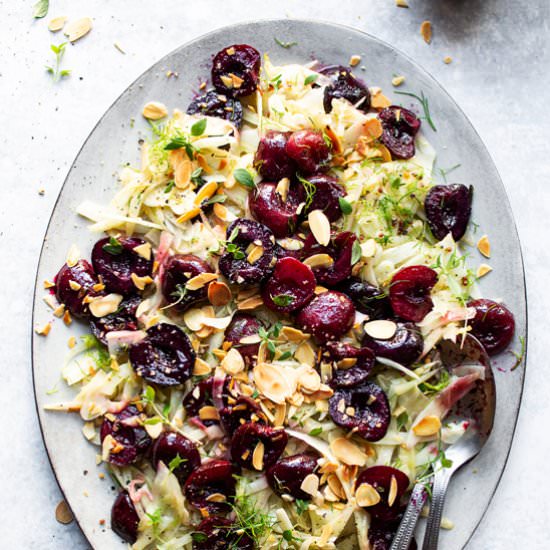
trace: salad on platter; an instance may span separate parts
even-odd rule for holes
[[[140,167],[125,166],[120,173],[120,187],[108,205],[86,200],[77,209],[100,237],[86,260],[72,244],[65,263],[52,281],[44,283],[60,316],[89,324],[90,335],[69,340],[70,351],[62,371],[63,380],[75,390],[73,400],[49,404],[47,410],[80,413],[83,433],[121,488],[111,510],[111,528],[135,550],[286,549],[388,549],[414,483],[429,479],[434,468],[448,467],[444,449],[473,427],[476,419],[447,417],[455,402],[484,377],[484,368],[476,364],[451,370],[442,363],[439,346],[444,339],[460,343],[469,334],[476,336],[490,356],[506,349],[514,334],[514,316],[502,303],[481,297],[475,281],[491,269],[484,263],[475,272],[467,265],[465,249],[475,243],[470,221],[473,187],[434,181],[435,152],[421,130],[422,124],[434,125],[425,101],[423,119],[412,108],[391,103],[380,88],[368,87],[349,67],[316,63],[276,65],[250,45],[234,44],[213,56],[210,89],[205,83],[184,112],[151,100],[142,111],[151,123],[151,138],[142,143]],[[485,236],[476,242],[480,253],[489,258],[489,239]]]

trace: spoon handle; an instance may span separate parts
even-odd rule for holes
[[[450,468],[443,468],[434,474],[432,488],[432,497],[430,509],[422,550],[437,550],[443,509],[446,495],[447,488],[453,472]]]
[[[426,492],[423,484],[417,483],[414,487],[406,509],[398,530],[393,540],[390,550],[408,550],[417,522],[426,499]]]

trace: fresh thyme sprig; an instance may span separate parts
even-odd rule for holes
[[[424,113],[424,117],[423,117],[434,131],[438,131],[437,130],[434,123],[431,117],[428,98],[424,95],[423,91],[420,92],[420,96],[414,93],[410,92],[404,92],[396,91],[395,94],[402,95],[412,97],[419,101],[423,109]]]
[[[54,66],[46,66],[47,71],[52,77],[54,82],[58,82],[62,78],[70,75],[71,70],[65,69],[61,69],[61,63],[64,55],[67,42],[56,45],[52,44],[50,47],[52,51],[55,55],[55,62]]]

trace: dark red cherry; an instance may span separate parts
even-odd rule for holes
[[[352,302],[348,297],[341,293],[333,291],[328,291],[315,296],[303,309],[299,311],[296,317],[297,324],[306,332],[311,334],[321,343],[340,338],[352,327],[355,317],[355,309]]]
[[[163,432],[154,442],[152,450],[152,463],[156,469],[161,460],[167,467],[171,467],[171,461],[180,458],[180,464],[172,469],[173,472],[181,483],[184,483],[188,477],[201,463],[200,455],[195,444],[189,439],[179,433],[171,432]]]
[[[196,354],[187,335],[175,325],[164,323],[160,323],[147,329],[147,336],[138,343],[131,346],[129,353],[130,363],[138,375],[150,382],[163,386],[169,386],[183,384],[191,375],[195,360]]]
[[[301,485],[303,481],[307,476],[316,472],[318,468],[317,459],[307,454],[297,454],[282,458],[267,470],[266,475],[269,484],[273,491],[279,495],[288,494],[295,498],[305,500],[310,500],[312,496],[301,489]]]
[[[286,153],[296,164],[300,172],[304,174],[311,174],[329,169],[330,149],[325,141],[322,132],[315,130],[307,129],[293,132],[288,139],[286,146]]]
[[[250,336],[257,335],[260,328],[264,326],[262,322],[256,317],[250,314],[237,312],[233,317],[231,322],[225,332],[225,340],[232,343],[234,347],[238,350],[245,360],[246,363],[250,365],[255,362],[258,354],[259,343],[247,344],[241,344],[241,339]]]
[[[174,304],[173,307],[179,311],[182,312],[189,308],[190,306],[207,298],[207,285],[197,290],[190,290],[186,288],[186,283],[192,278],[203,273],[211,273],[214,271],[209,264],[195,255],[187,254],[175,254],[166,260],[162,280],[162,291],[164,298],[168,304]]]
[[[107,436],[111,436],[116,443],[109,452],[108,462],[118,466],[125,466],[133,463],[144,455],[152,443],[151,439],[142,425],[143,418],[140,412],[135,405],[129,405],[117,413],[108,416],[115,419],[110,419],[106,416],[103,417],[100,433],[102,443]]]
[[[389,294],[390,298],[390,302],[395,315],[405,320],[417,322],[421,321],[433,309],[433,303],[430,294],[432,289],[437,282],[438,277],[437,272],[430,268],[422,265],[417,265],[404,268],[398,271],[392,278]]]
[[[227,120],[231,122],[238,128],[242,126],[243,108],[239,100],[229,98],[213,90],[210,90],[194,98],[186,110],[188,115],[201,114],[207,116],[215,117]]]
[[[210,516],[203,519],[192,534],[193,541],[192,550],[224,550],[229,549],[250,550],[254,550],[256,546],[252,539],[245,532],[239,532],[238,526],[234,525],[232,521],[226,518],[218,516]]]
[[[269,276],[275,263],[274,252],[275,239],[270,229],[266,226],[254,220],[240,218],[228,225],[226,236],[228,242],[231,246],[231,250],[226,249],[219,261],[219,268],[221,272],[231,283],[248,285],[260,283]],[[263,255],[251,264],[247,259],[247,249],[250,244],[255,244],[263,248]]]
[[[393,315],[388,295],[380,289],[357,277],[350,277],[337,285],[336,289],[345,294],[352,300],[357,310],[364,314],[368,315],[370,320],[387,319]]]
[[[266,134],[260,141],[254,159],[254,166],[260,175],[267,180],[278,181],[285,177],[292,179],[296,171],[296,166],[293,160],[286,153],[286,145],[291,132],[281,132],[270,130]]]
[[[333,375],[330,384],[333,388],[342,388],[356,386],[365,383],[374,365],[375,361],[374,353],[367,347],[358,348],[341,342],[327,342],[326,347],[330,357],[334,362],[339,362],[345,359],[356,359],[355,364],[346,368],[337,365],[338,369],[333,369]]]
[[[135,315],[138,307],[142,300],[140,296],[131,296],[121,302],[116,312],[110,314],[103,317],[97,318],[92,316],[90,320],[90,328],[95,337],[107,346],[106,336],[109,332],[118,331],[134,331],[138,329],[138,322]]]
[[[268,423],[266,417],[258,405],[251,397],[240,395],[234,405],[224,407],[219,412],[221,422],[223,427],[227,434],[232,435],[243,424],[250,422]]]
[[[368,382],[360,386],[337,389],[329,400],[329,412],[331,417],[336,424],[357,434],[369,441],[377,441],[385,437],[390,421],[390,406],[385,392],[376,384]]]
[[[270,309],[278,312],[287,313],[295,311],[306,305],[314,296],[316,284],[316,280],[311,268],[294,258],[290,257],[286,257],[277,261],[275,268],[271,277],[262,287],[262,297],[265,305]]]
[[[424,203],[425,210],[428,224],[432,232],[436,239],[441,240],[449,233],[451,233],[455,241],[460,240],[465,233],[470,219],[473,193],[473,186],[467,187],[461,184],[452,184],[448,185],[437,185],[432,187],[427,194]]]
[[[354,245],[357,240],[357,236],[353,233],[349,232],[341,232],[332,237],[328,246],[323,246],[318,243],[313,235],[309,235],[306,239],[303,250],[303,257],[305,258],[319,254],[328,254],[334,261],[332,265],[328,267],[317,267],[313,268],[313,272],[318,283],[328,287],[332,287],[351,277],[353,251]]]
[[[327,85],[324,91],[324,99],[323,101],[325,113],[332,112],[332,99],[343,99],[348,101],[364,112],[368,112],[371,105],[371,97],[368,88],[365,83],[353,76],[349,68],[341,66],[329,66],[320,71],[331,78],[331,83]]]
[[[514,335],[515,329],[515,322],[513,314],[507,307],[492,300],[486,299],[477,299],[469,302],[467,307],[473,307],[476,311],[475,317],[469,321],[472,333],[482,344],[486,350],[488,354],[493,355],[503,351],[510,343]]]
[[[271,466],[276,462],[283,452],[288,441],[288,436],[284,429],[278,429],[256,422],[250,422],[240,426],[233,435],[231,443],[231,456],[233,461],[240,466],[250,469],[255,469],[253,465],[253,454],[256,447],[260,441],[264,447],[263,459],[261,471],[263,471]]]
[[[249,205],[252,215],[270,229],[276,238],[283,238],[292,234],[297,226],[299,217],[298,212],[299,207],[303,200],[303,190],[301,186],[294,184],[290,186],[287,196],[284,200],[277,191],[277,183],[262,182],[249,193]]]
[[[409,110],[399,106],[393,105],[382,110],[378,115],[382,125],[383,133],[380,139],[389,150],[394,158],[401,159],[408,159],[414,156],[415,152],[414,138],[421,126],[421,122],[415,114]]]
[[[113,504],[111,511],[111,529],[119,536],[128,543],[132,544],[136,542],[138,534],[139,517],[127,490],[123,490],[118,495]]]
[[[200,409],[205,405],[212,405],[213,403],[212,397],[214,378],[212,377],[202,380],[189,392],[184,396],[182,403],[184,408],[189,417],[197,416]],[[232,380],[230,377],[226,377],[222,389],[222,400],[225,406],[227,405],[230,392],[229,388]]]
[[[370,550],[390,550],[391,546],[399,525],[399,515],[398,517],[398,521],[387,522],[373,517],[368,532],[368,538],[370,545]],[[407,550],[417,550],[417,545],[416,540],[412,538]]]
[[[131,277],[132,274],[142,277],[151,275],[153,264],[152,260],[147,260],[133,250],[137,247],[146,243],[143,239],[135,237],[110,237],[99,240],[94,246],[92,252],[92,263],[97,274],[101,276],[108,291],[125,295],[136,293],[136,287]]]
[[[377,357],[383,357],[395,361],[407,367],[418,360],[423,350],[423,339],[419,329],[412,323],[396,322],[397,327],[394,336],[387,340],[373,338],[367,334],[364,335],[362,344],[372,350]]]
[[[400,470],[389,466],[378,465],[367,468],[360,473],[356,481],[356,490],[361,484],[366,483],[372,486],[379,492],[381,499],[377,504],[366,508],[372,517],[385,521],[390,521],[395,520],[401,510],[401,498],[406,491],[410,482],[408,476]],[[389,504],[388,499],[392,482],[392,477],[395,478],[397,486],[397,493],[391,505]]]
[[[254,47],[244,44],[236,44],[225,48],[218,52],[213,59],[212,76],[212,80],[213,84],[218,91],[230,97],[238,98],[250,95],[256,90],[258,84],[261,61],[260,53]]]
[[[315,210],[322,210],[330,222],[335,222],[341,217],[342,213],[339,200],[345,196],[346,192],[343,186],[339,184],[337,179],[327,174],[314,174],[307,177],[307,181],[314,186],[314,192],[310,205],[306,208],[305,213]]]
[[[227,512],[231,511],[231,503],[234,499],[236,483],[234,475],[238,474],[238,470],[228,461],[215,459],[203,464],[194,470],[187,479],[184,488],[185,495],[189,503],[197,509],[204,509],[211,514]],[[220,502],[216,502],[207,498],[216,493],[222,494],[226,497],[226,501]]]
[[[88,296],[95,296],[99,293],[93,290],[93,286],[99,282],[92,266],[86,260],[80,259],[74,266],[70,267],[65,263],[55,277],[56,291],[56,296],[59,302],[64,304],[73,316],[82,318],[89,316],[89,311],[88,304],[82,301]],[[71,288],[71,282],[73,285],[76,289]]]

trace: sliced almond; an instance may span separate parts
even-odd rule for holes
[[[66,501],[62,499],[56,507],[55,514],[56,519],[59,523],[66,524],[70,523],[75,519]]]
[[[275,190],[276,192],[281,198],[283,202],[286,202],[289,190],[290,182],[289,178],[285,177],[280,180],[277,185]]]
[[[331,442],[330,447],[335,457],[343,463],[352,466],[364,466],[367,460],[367,456],[357,445],[347,438],[339,437]]]
[[[154,424],[146,424],[145,423],[144,428],[149,436],[154,440],[158,438],[161,434],[163,431],[163,424],[162,422],[158,422]],[[114,452],[113,450],[110,452]]]
[[[203,311],[199,308],[193,308],[185,311],[183,318],[186,325],[191,331],[195,332],[201,329],[204,325],[203,321],[204,319],[204,315]]]
[[[331,142],[332,146],[332,149],[335,154],[340,154],[343,152],[342,145],[339,138],[335,132],[334,132],[330,126],[326,126],[324,132]]]
[[[214,281],[219,276],[215,273],[210,273],[202,273],[188,280],[185,286],[188,290],[193,291],[199,290],[212,281]]]
[[[66,21],[67,21],[67,17],[65,16],[59,16],[50,20],[48,24],[48,29],[52,32],[57,32],[61,30],[64,26]]]
[[[491,250],[489,239],[487,235],[483,235],[479,240],[477,244],[477,247],[480,253],[487,258],[490,258]]]
[[[361,61],[361,56],[359,55],[352,55],[349,60],[349,65],[353,67],[358,65]]]
[[[35,332],[39,335],[43,336],[47,336],[49,333],[51,329],[51,323],[49,322],[47,323],[46,323],[42,326],[35,329]]]
[[[255,263],[263,256],[264,252],[264,248],[260,245],[252,244],[249,248],[250,250],[247,249],[248,254],[247,258],[247,262],[251,265]]]
[[[212,369],[210,365],[205,361],[197,357],[194,364],[193,375],[198,376],[202,376],[210,374]]]
[[[232,296],[231,291],[227,284],[219,281],[214,281],[209,284],[208,289],[208,299],[212,305],[217,307],[227,305],[231,300]]]
[[[394,475],[392,475],[391,478],[390,485],[390,489],[388,495],[388,505],[391,507],[394,503],[397,496],[398,486],[397,481]]]
[[[70,349],[72,349],[76,346],[77,342],[75,337],[73,336],[71,336],[68,341],[67,344]]]
[[[365,333],[371,337],[375,339],[379,339],[384,340],[390,339],[396,334],[397,326],[395,322],[388,320],[376,320],[365,323],[364,328]]]
[[[301,484],[300,489],[306,493],[312,496],[316,495],[319,488],[319,477],[313,473],[307,475],[303,480]]]
[[[429,415],[425,417],[419,422],[413,426],[413,432],[418,436],[423,437],[427,437],[432,436],[438,433],[441,428],[441,422],[438,416]]]
[[[355,496],[357,504],[362,507],[368,507],[373,506],[379,503],[381,499],[379,492],[369,483],[363,483],[359,485],[356,491]]]
[[[395,87],[397,87],[401,85],[405,82],[405,77],[403,76],[397,76],[392,79],[392,85]]]
[[[432,26],[430,20],[426,20],[422,22],[420,29],[420,33],[424,40],[427,44],[430,44],[432,39]]]
[[[198,206],[204,201],[212,197],[218,188],[218,183],[214,181],[210,181],[201,187],[198,192],[194,200],[194,204]]]
[[[227,88],[232,89],[233,87],[233,81],[231,77],[226,75],[221,75],[220,78],[222,82]]]
[[[237,310],[252,310],[257,308],[263,305],[263,299],[259,296],[253,296],[249,298],[242,301],[237,304]]]
[[[223,205],[219,203],[215,203],[213,207],[213,211],[216,216],[221,220],[227,222],[231,222],[237,219],[235,215]]]
[[[152,283],[154,281],[153,280],[149,275],[141,277],[134,273],[131,273],[131,279],[135,286],[140,290],[144,290],[147,285]]]
[[[147,260],[151,260],[151,255],[152,249],[151,244],[146,242],[134,248],[133,251],[141,257]]]
[[[72,323],[72,318],[70,314],[69,310],[65,310],[63,317],[64,324],[68,326],[69,325]]]
[[[275,409],[275,413],[274,417],[273,422],[274,427],[280,427],[284,426],[285,421],[286,417],[286,403],[281,403],[283,404],[277,404]]]
[[[334,259],[329,255],[324,253],[322,254],[316,254],[305,259],[303,263],[311,268],[326,267],[331,267],[334,263]]]
[[[395,0],[396,6],[399,7],[404,8],[408,8],[409,6],[407,0]]]
[[[194,207],[182,215],[177,219],[177,223],[183,223],[190,220],[194,218],[198,215],[200,214],[201,210],[199,207]]]
[[[342,500],[346,500],[346,493],[338,476],[331,472],[327,477],[327,483],[331,490],[333,494],[337,497]]]
[[[90,301],[89,306],[90,311],[95,317],[100,318],[117,311],[123,298],[123,296],[119,294],[112,293],[104,296],[94,298]]]
[[[74,243],[69,249],[68,253],[67,254],[66,262],[68,267],[74,267],[78,262],[81,258],[81,256],[80,252],[78,248]]]
[[[232,347],[227,353],[225,357],[220,364],[221,368],[226,372],[231,375],[235,375],[243,371],[245,367],[244,359],[238,350]]]
[[[226,502],[227,498],[224,494],[218,493],[213,493],[208,496],[205,500],[209,502],[214,502],[219,503]]]
[[[256,335],[251,335],[240,338],[239,343],[243,345],[247,345],[259,343],[261,342],[261,339],[259,335],[255,334]]]
[[[259,441],[254,449],[252,456],[252,464],[255,469],[262,472],[264,465],[264,457],[265,447],[263,443]]]
[[[317,209],[312,211],[308,215],[308,220],[310,228],[317,242],[322,245],[325,246],[329,245],[331,233],[330,222],[322,210]]]
[[[43,288],[46,289],[54,288],[57,285],[53,282],[48,280],[44,280],[43,284]]]
[[[450,64],[452,61],[452,57],[448,56],[445,56],[443,60],[445,64]]]
[[[154,101],[152,101],[143,106],[142,114],[146,119],[153,120],[158,120],[163,118],[168,115],[168,111],[166,106],[162,103]]]
[[[84,36],[89,33],[92,28],[92,21],[90,17],[85,17],[80,19],[70,22],[64,27],[64,33],[68,38],[70,42],[74,42],[78,40]]]
[[[448,530],[452,530],[453,529],[455,524],[454,523],[452,520],[446,517],[442,517],[441,522],[440,524],[442,529]]]
[[[309,334],[305,333],[300,330],[290,326],[284,326],[281,331],[282,336],[289,341],[294,342],[300,342],[307,339],[311,336]]]
[[[64,304],[60,304],[59,306],[55,308],[53,312],[54,316],[59,318],[63,317],[65,310],[65,306]]]
[[[304,243],[298,239],[288,238],[283,238],[285,239],[280,239],[278,240],[278,244],[286,250],[291,251],[295,251],[300,250],[304,247]]]
[[[306,364],[301,366],[298,370],[297,382],[299,387],[303,392],[307,393],[311,393],[315,392],[319,390],[321,386],[321,379],[319,373],[311,366]]]
[[[478,268],[476,274],[477,278],[480,278],[486,275],[492,271],[492,267],[490,265],[483,263]]]
[[[206,405],[208,406],[204,406],[199,409],[199,418],[202,420],[219,420],[220,416],[218,411],[215,406]]]
[[[382,135],[383,131],[382,126],[380,122],[377,118],[371,118],[366,120],[363,124],[363,130],[364,134],[374,139],[378,139]]]
[[[316,361],[315,351],[311,345],[308,341],[304,341],[299,345],[294,353],[294,357],[301,363],[308,365],[312,367],[315,365]]]
[[[176,187],[183,190],[188,188],[191,182],[191,177],[193,169],[193,164],[189,159],[185,159],[177,165],[174,171],[174,182]],[[195,204],[197,207],[198,205],[196,202]]]
[[[293,395],[294,391],[294,387],[291,380],[285,376],[285,371],[271,364],[262,362],[257,364],[254,368],[253,372],[255,383],[257,388],[262,394],[273,402],[279,404],[284,403],[286,399]]]
[[[383,109],[390,106],[391,105],[391,101],[380,91],[371,97],[371,106],[374,108],[379,109]]]

